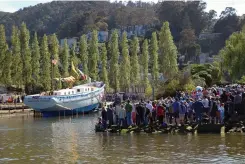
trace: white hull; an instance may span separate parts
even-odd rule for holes
[[[68,110],[72,111],[73,109],[77,112],[87,112],[92,109],[90,108],[94,108],[102,101],[104,94],[104,84],[102,87],[98,88],[95,90],[90,92],[80,93],[68,95],[58,95],[50,96],[30,95],[25,97],[24,102],[26,105],[32,108],[37,111],[42,112],[58,112]]]

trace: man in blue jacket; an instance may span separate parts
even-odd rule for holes
[[[196,118],[196,122],[201,122],[202,118],[203,109],[204,107],[202,101],[201,103],[201,99],[197,99],[199,100],[194,103],[193,104],[193,108],[195,112]]]

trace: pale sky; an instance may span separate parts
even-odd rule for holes
[[[217,10],[218,16],[225,8],[226,7],[232,7],[236,9],[237,10],[237,14],[240,15],[245,14],[245,0],[203,0],[207,2],[207,11],[214,9],[216,12]],[[20,9],[20,8],[32,6],[37,4],[40,3],[50,2],[50,0],[0,0],[0,11],[13,12],[14,12]],[[141,0],[144,1],[152,1],[150,0]],[[155,2],[157,2],[157,0],[152,0]]]

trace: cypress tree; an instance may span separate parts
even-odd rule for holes
[[[1,62],[0,67],[0,77],[3,77],[5,62],[7,61],[5,61],[8,49],[8,45],[7,45],[5,33],[5,29],[3,25],[0,25],[0,64]],[[6,79],[2,78],[0,80],[3,84],[6,81],[4,80]]]
[[[158,43],[157,39],[156,32],[154,32],[153,31],[151,40],[151,44],[150,48],[151,52],[150,54],[151,54],[150,58],[151,62],[150,61],[151,65],[151,72],[153,85],[157,84],[159,76],[159,71],[158,56]]]
[[[33,86],[38,86],[40,83],[40,49],[38,40],[37,36],[37,32],[36,34],[35,32],[32,44],[32,56],[31,60],[32,72],[32,82]]]
[[[2,78],[3,82],[4,85],[7,86],[11,86],[11,81],[12,83],[11,76],[11,67],[13,58],[12,57],[11,51],[7,50],[4,61],[2,64],[3,65],[3,69],[1,70],[3,70],[1,78]]]
[[[54,75],[51,75],[51,77],[54,76],[53,78],[59,78],[61,77],[60,72],[58,65],[59,61],[59,42],[57,38],[56,34],[52,34],[50,37],[50,52],[51,58],[52,60],[56,60],[56,64],[52,62],[52,71],[54,71],[50,73]],[[60,84],[60,82],[56,82],[55,88],[53,89],[60,89],[63,87]],[[53,80],[52,78],[51,80]]]
[[[148,69],[149,65],[148,67],[149,58],[148,45],[148,41],[146,38],[143,43],[142,54],[142,62],[141,60],[142,66],[143,82],[144,87],[147,87],[148,83],[149,85],[148,73],[149,71]]]
[[[69,69],[68,59],[69,61],[69,48],[67,43],[67,39],[65,39],[64,42],[64,44],[61,50],[60,56],[61,70],[61,75],[62,77],[66,77],[69,76],[68,67]]]
[[[78,59],[76,53],[76,43],[77,42],[73,43],[70,53],[70,64],[72,61],[76,69],[78,65]]]
[[[90,42],[89,49],[89,74],[91,79],[93,80],[97,80],[98,76],[98,60],[99,56],[98,58],[99,53],[98,48],[98,34],[96,30],[95,29],[92,33],[92,38]]]
[[[31,82],[32,78],[31,58],[31,51],[29,45],[30,36],[29,31],[26,27],[26,24],[24,23],[21,24],[20,34],[21,52],[22,59],[23,65],[23,70],[22,74],[23,82],[26,88],[26,92],[28,92],[28,86]]]
[[[23,65],[21,57],[20,46],[19,29],[18,31],[17,27],[13,26],[12,31],[11,41],[12,47],[12,56],[14,60],[12,62],[12,83],[18,87],[21,87],[23,83],[22,74]]]
[[[173,77],[178,71],[177,58],[177,49],[174,43],[173,38],[171,34],[171,32],[169,28],[169,24],[168,22],[164,22],[162,27],[160,31],[159,38],[159,54],[160,72],[164,74],[163,75],[164,77],[169,78]]]
[[[101,49],[101,62],[102,64],[101,75],[100,79],[104,82],[106,86],[106,90],[109,90],[109,83],[108,79],[107,64],[107,52],[105,43],[103,43]]]
[[[48,40],[46,35],[44,35],[41,43],[41,82],[42,86],[45,91],[49,91],[51,88],[51,59],[50,54],[48,48]]]
[[[122,60],[120,64],[120,85],[121,89],[125,89],[125,91],[128,87],[129,89],[130,83],[130,63],[129,56],[129,52],[128,48],[129,49],[127,37],[127,33],[125,31],[122,36],[121,46],[122,52]]]
[[[82,66],[83,70],[83,74],[84,72],[87,76],[88,74],[88,59],[87,44],[87,39],[86,35],[82,35],[82,36],[80,39],[79,47],[80,45],[79,52],[79,56]]]
[[[131,84],[135,86],[139,83],[140,78],[138,58],[139,48],[139,42],[137,37],[134,37],[132,41],[131,50],[131,76],[130,75]]]
[[[110,67],[109,78],[111,89],[112,87],[115,91],[115,92],[119,91],[119,70],[118,61],[119,57],[118,40],[118,34],[116,30],[114,30],[112,34],[112,36],[110,42],[110,52],[111,56],[110,63]]]

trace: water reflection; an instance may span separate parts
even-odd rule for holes
[[[120,134],[94,133],[94,125],[97,120],[97,115],[90,115],[88,116],[49,118],[41,118],[35,119],[31,117],[0,118],[0,163],[35,163],[63,163],[168,163],[232,163],[240,163],[245,160],[245,148],[244,135],[224,134],[217,135],[215,134],[197,135],[199,134],[189,135],[139,134]]]

